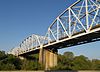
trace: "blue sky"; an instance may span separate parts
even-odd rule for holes
[[[46,35],[45,34],[49,26],[58,15],[62,12],[69,6],[77,0],[0,0],[0,50],[3,50],[8,51],[12,48],[18,46],[21,41],[28,36],[32,34]],[[96,58],[100,59],[100,47],[99,49],[100,45],[99,46],[100,42],[96,42],[88,44],[67,48],[65,48],[61,50],[58,50],[60,51],[58,52],[63,54],[63,52],[67,51],[71,51],[76,55],[80,55],[82,54],[92,59],[92,58]]]

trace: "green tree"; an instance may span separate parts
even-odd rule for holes
[[[82,55],[78,56],[76,56],[73,61],[74,67],[73,65],[73,70],[87,70],[91,69],[91,65],[92,65],[90,60],[86,57]]]
[[[15,70],[15,68],[14,64],[6,63],[8,64],[2,64],[2,69],[0,70]]]
[[[4,59],[8,56],[5,54],[5,51],[0,51],[0,60]]]
[[[63,55],[59,54],[58,57],[58,65],[55,67],[50,69],[57,70],[72,70],[72,65],[73,67],[72,60],[68,60],[70,59],[65,56],[67,55]]]
[[[53,70],[100,70],[100,60],[95,59],[91,60],[90,60],[86,57],[82,55],[78,56],[73,56],[75,55],[71,52],[65,52],[64,55],[58,54],[58,65],[56,67],[50,68]],[[39,55],[37,54],[27,56],[26,59],[22,60],[21,60],[17,57],[10,54],[5,54],[5,53],[4,51],[0,51],[0,70],[43,70],[44,68],[44,66],[40,64],[39,65],[38,58],[39,60]]]
[[[92,61],[92,69],[95,70],[100,70],[100,60],[94,59]]]
[[[64,55],[67,59],[72,60],[74,58],[74,54],[71,52],[64,52]]]
[[[22,65],[22,70],[40,70],[44,69],[43,65],[39,64],[38,59],[39,61],[39,55],[37,54],[33,54],[35,55],[30,55],[26,57],[28,59],[23,60]]]

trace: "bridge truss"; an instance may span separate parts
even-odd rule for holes
[[[28,52],[38,49],[39,49],[42,44],[44,48],[45,47],[54,46],[52,45],[56,44],[67,41],[77,38],[87,35],[92,36],[88,34],[90,34],[95,33],[100,31],[100,5],[99,0],[79,0],[77,1],[69,7],[57,17],[54,21],[49,27],[45,36],[41,36],[35,35],[30,36],[23,41],[22,42],[19,47],[12,50],[11,52],[13,52],[17,55],[18,55]],[[60,45],[59,47],[58,45],[59,48],[64,47]],[[94,37],[93,40],[95,40]],[[70,44],[69,46],[71,46]],[[67,45],[66,47],[68,47]]]

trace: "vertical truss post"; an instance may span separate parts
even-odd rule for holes
[[[31,41],[32,43],[31,48],[33,48],[33,34],[31,37]]]
[[[29,39],[27,37],[27,51],[29,48]]]
[[[28,48],[28,40],[26,38],[26,51]]]
[[[71,15],[70,6],[68,10],[69,12],[69,37],[71,37]]]
[[[32,48],[30,46],[31,42],[30,38],[31,39],[30,35],[29,37],[29,48]]]
[[[41,44],[38,36],[36,34],[37,43],[40,45]]]
[[[48,40],[48,44],[50,44],[50,32],[48,28],[48,35],[47,33]]]
[[[59,39],[59,21],[57,19],[57,42]]]
[[[23,51],[24,45],[23,46],[24,42],[24,41],[20,44],[20,48],[22,52]]]
[[[88,0],[85,0],[86,10],[86,21],[87,31],[89,27],[88,16]]]

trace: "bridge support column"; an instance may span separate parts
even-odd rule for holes
[[[39,57],[39,63],[43,65],[45,64],[45,50],[43,49],[43,45],[40,46]]]
[[[45,66],[45,68],[46,70],[51,68],[52,67],[58,66],[57,65],[57,51],[58,53],[57,49],[55,50],[50,50],[41,48],[40,50],[39,57],[39,63],[40,63]]]
[[[39,63],[43,65],[44,65],[44,63],[45,57],[44,59],[45,55],[44,57],[44,52],[43,48],[41,48],[39,54]]]
[[[53,67],[57,66],[57,50],[45,50],[46,57],[45,64],[45,69],[51,69],[49,68]]]

